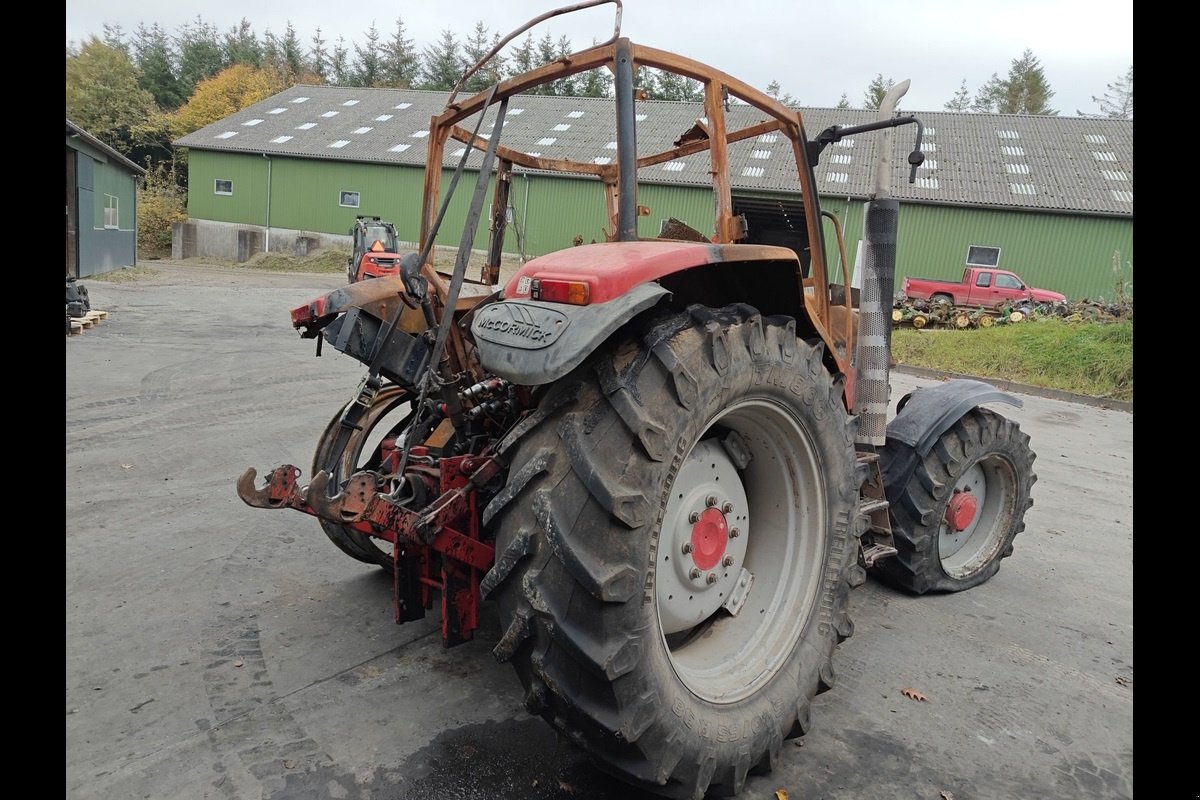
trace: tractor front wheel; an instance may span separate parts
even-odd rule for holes
[[[661,795],[686,798],[739,792],[750,770],[767,771],[776,763],[783,740],[806,731],[812,697],[833,684],[832,651],[853,629],[846,610],[850,588],[866,578],[855,557],[866,518],[858,514],[854,426],[819,348],[797,339],[792,319],[762,317],[745,305],[716,310],[697,307],[659,322],[641,339],[617,344],[548,389],[534,417],[537,421],[516,445],[507,485],[485,510],[484,522],[497,530],[497,562],[482,584],[485,594],[498,602],[504,631],[494,653],[514,665],[526,691],[525,705],[593,757],[600,768]]]
[[[378,470],[382,462],[384,441],[401,433],[412,419],[414,399],[410,392],[390,384],[379,391],[355,426],[351,427],[342,450],[335,452],[343,418],[356,401],[352,401],[333,417],[319,440],[313,459],[312,475],[323,469],[330,473],[328,494],[335,495],[347,479],[356,472],[365,469]],[[354,559],[388,569],[393,569],[392,545],[385,540],[376,538],[339,523],[319,518],[322,529],[335,546]]]
[[[988,409],[975,408],[945,431],[918,465],[891,508],[896,555],[877,562],[875,572],[887,583],[915,594],[962,591],[984,583],[998,571],[1002,559],[1012,554],[1014,537],[1025,528],[1024,514],[1032,504],[1031,489],[1036,480],[1029,440],[1016,423]],[[887,449],[880,456],[886,475]]]

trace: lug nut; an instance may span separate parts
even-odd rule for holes
[[[717,498],[711,495],[706,498],[706,507],[715,507],[718,502]]]
[[[737,538],[740,534],[740,529],[734,527],[729,530],[729,538]]]
[[[688,519],[690,523],[694,524],[698,522],[700,518],[700,513],[696,511],[692,511],[689,515]]]
[[[723,560],[723,565],[727,567],[734,565],[734,559],[732,555],[726,555]]]
[[[715,583],[719,579],[715,572],[709,572],[706,577],[706,583],[710,585]]]
[[[726,502],[722,507],[722,513],[728,514],[732,512],[734,508],[732,502]]]
[[[691,542],[689,541],[682,544],[682,550],[683,554],[690,554],[693,550],[693,546]]]
[[[689,577],[692,579],[696,579],[701,576],[701,572],[698,568],[694,567],[689,571]]]

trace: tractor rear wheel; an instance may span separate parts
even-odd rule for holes
[[[962,591],[983,583],[997,573],[1002,559],[1012,554],[1014,537],[1025,529],[1024,514],[1032,506],[1031,489],[1036,480],[1029,440],[1016,423],[988,409],[976,408],[962,417],[941,436],[910,477],[897,502],[892,502],[893,534],[898,553],[875,564],[875,571],[887,583],[915,594]],[[880,456],[886,475],[886,449]]]
[[[737,793],[751,770],[766,772],[777,762],[782,742],[807,730],[812,697],[833,685],[832,652],[853,631],[847,610],[849,589],[866,579],[856,557],[866,517],[859,514],[853,420],[843,405],[841,389],[822,363],[822,349],[797,340],[792,319],[764,317],[742,305],[716,310],[698,307],[660,321],[641,339],[616,344],[549,388],[512,455],[508,484],[484,511],[484,523],[497,531],[497,557],[481,588],[499,605],[503,634],[494,651],[498,659],[513,663],[526,691],[525,705],[591,755],[600,768],[664,796],[688,798]]]
[[[356,429],[351,430],[348,440],[340,455],[333,452],[347,405],[332,418],[319,441],[314,455],[312,473],[323,469],[330,473],[328,491],[331,496],[339,491],[342,483],[358,470],[379,468],[382,458],[382,441],[401,432],[412,419],[413,396],[401,387],[390,385],[378,391]],[[365,563],[376,564],[389,570],[393,568],[391,544],[338,523],[319,518],[321,527],[330,540],[347,555]]]

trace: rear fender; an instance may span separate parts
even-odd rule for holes
[[[614,332],[639,313],[654,306],[671,293],[656,283],[648,282],[633,287],[624,294],[602,303],[580,306],[526,299],[502,300],[479,306],[472,316],[471,329],[480,362],[487,370],[516,384],[531,386],[549,383],[565,375],[577,366]]]
[[[932,387],[921,388],[903,396],[897,404],[897,416],[887,425],[885,451],[880,463],[889,498],[893,491],[901,491],[908,481],[917,465],[930,451],[938,439],[968,412],[985,403],[1002,402],[1020,408],[1023,404],[1021,400],[985,382],[972,379],[953,379]]]

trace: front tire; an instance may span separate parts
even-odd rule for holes
[[[407,390],[395,385],[388,385],[377,392],[355,428],[351,429],[344,448],[338,453],[334,452],[343,417],[356,400],[346,405],[331,419],[318,442],[313,458],[312,475],[323,469],[331,474],[327,492],[332,496],[338,493],[343,482],[360,470],[377,470],[381,464],[383,439],[400,434],[413,418],[414,397]],[[318,518],[322,529],[333,544],[345,554],[363,563],[374,564],[388,570],[393,569],[392,544],[334,521]]]
[[[896,502],[892,502],[893,535],[898,554],[875,564],[878,576],[891,585],[915,594],[962,591],[984,583],[998,572],[1001,560],[1012,554],[1014,537],[1025,529],[1024,514],[1032,506],[1031,489],[1036,480],[1028,437],[1015,422],[987,409],[974,408],[943,433],[912,474]],[[888,453],[880,456],[885,473]]]
[[[525,705],[586,751],[603,770],[666,796],[690,798],[738,792],[751,769],[770,770],[785,739],[807,730],[811,698],[833,684],[832,653],[853,630],[847,611],[849,589],[866,578],[855,557],[866,518],[859,515],[852,420],[817,348],[796,339],[793,320],[762,317],[745,305],[716,310],[696,307],[657,323],[642,340],[621,342],[549,388],[512,458],[508,484],[486,509],[483,521],[497,529],[497,562],[483,582],[483,591],[498,602],[504,632],[494,654],[512,662],[526,690]],[[735,616],[728,608],[750,574],[750,591]]]

